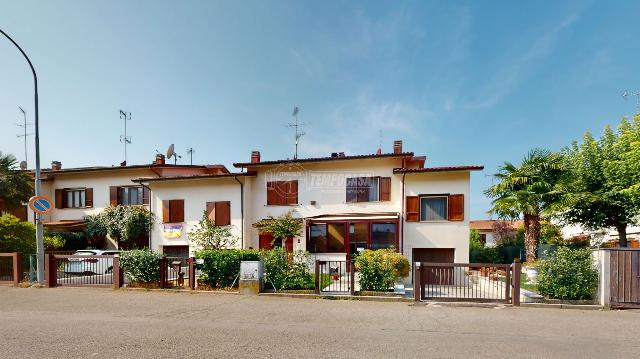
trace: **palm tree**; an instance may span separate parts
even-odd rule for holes
[[[33,179],[29,172],[18,169],[16,158],[10,154],[4,154],[0,151],[0,201],[6,209],[13,209],[19,207],[31,197],[34,193],[33,184]]]
[[[561,155],[544,149],[534,149],[527,154],[520,165],[516,166],[506,161],[494,176],[499,182],[486,190],[484,194],[493,199],[492,206],[489,212],[498,216],[498,218],[512,220],[522,218],[524,223],[526,256],[528,262],[535,261],[540,231],[540,223],[542,218],[550,213],[561,196],[557,188],[565,172]]]

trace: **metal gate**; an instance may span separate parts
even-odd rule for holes
[[[610,257],[610,305],[613,307],[640,308],[640,250],[626,249],[609,249]]]
[[[49,287],[62,286],[104,286],[111,287],[114,283],[114,277],[113,273],[114,265],[114,255],[67,255],[45,254],[45,269],[47,281]]]
[[[317,294],[355,294],[355,266],[353,261],[319,261],[317,260],[315,264],[315,290]]]
[[[519,305],[520,300],[520,273],[521,263],[505,264],[479,263],[442,263],[416,262],[414,272],[414,297],[416,301],[434,300],[443,301],[501,302]]]

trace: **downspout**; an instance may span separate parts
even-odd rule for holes
[[[149,193],[149,211],[153,216],[152,198],[151,191],[150,187],[149,187],[145,185],[140,182],[140,184],[142,187],[147,189]],[[149,223],[148,233],[149,245],[149,250],[151,250],[152,246],[151,240],[152,238],[152,227],[153,223],[151,220]]]
[[[404,254],[404,248],[403,244],[404,240],[404,230],[405,208],[405,180],[406,172],[404,172],[402,178],[402,191],[401,218],[400,222],[401,226],[400,247],[400,252],[403,256]]]
[[[243,240],[245,227],[244,218],[244,187],[243,183],[239,180],[238,180],[237,176],[234,176],[234,179],[240,184],[240,188],[241,194],[240,192],[241,200],[241,204],[240,202],[241,208],[241,221],[242,225],[241,232],[241,249],[244,249],[244,242]]]

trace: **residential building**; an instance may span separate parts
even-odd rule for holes
[[[509,225],[515,232],[518,228],[523,227],[523,221],[521,220],[510,221],[494,220],[471,220],[469,223],[469,230],[476,230],[480,234],[480,238],[483,243],[487,246],[491,247],[496,245],[496,240],[494,236],[493,229],[496,223],[503,223]]]

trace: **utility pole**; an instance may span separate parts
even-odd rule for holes
[[[295,123],[291,123],[286,126],[295,128],[295,152],[294,159],[297,159],[298,155],[298,148],[299,140],[302,136],[306,135],[306,132],[300,131],[299,133],[299,127],[304,126],[302,125],[307,125],[307,123],[298,123],[298,118],[299,108],[298,106],[294,106],[292,116],[295,117]]]
[[[27,134],[27,126],[32,124],[27,123],[26,114],[25,110],[20,106],[18,106],[19,110],[22,112],[23,116],[23,124],[17,124],[17,126],[22,127],[24,131],[23,134],[17,135],[18,138],[23,137],[24,139],[24,160],[26,164],[28,160],[27,153],[27,137],[33,134]]]
[[[129,111],[128,115],[125,111],[121,110],[120,111],[120,119],[125,121],[124,122],[124,135],[120,135],[120,140],[124,145],[124,163],[126,166],[127,162],[127,144],[131,144],[131,136],[127,136],[127,121],[131,121],[131,114]]]
[[[35,119],[34,123],[35,129],[35,160],[36,164],[35,171],[35,196],[41,196],[41,177],[40,162],[39,139],[39,116],[37,75],[35,69],[26,53],[23,50],[10,36],[0,29],[0,33],[16,46],[28,63],[32,72],[34,83],[34,105]],[[44,284],[44,254],[43,233],[42,214],[35,213],[36,227],[37,260],[37,279],[40,284]]]

